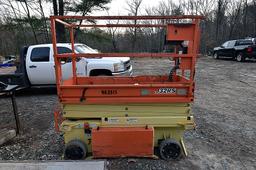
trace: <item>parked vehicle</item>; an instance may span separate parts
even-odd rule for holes
[[[15,60],[16,59],[9,59],[11,60],[6,60],[1,63],[3,64],[14,64]]]
[[[6,61],[7,60],[13,60],[11,59],[15,60],[16,58],[16,56],[14,55],[8,55],[4,57]]]
[[[248,39],[232,40],[228,41],[224,43],[219,47],[215,47],[213,51],[213,58],[218,59],[222,57],[228,57],[233,59],[239,62],[242,62],[246,60],[247,59],[256,58],[256,47],[255,42],[256,44],[256,39],[254,38],[250,39]]]
[[[14,62],[15,64],[15,59],[11,59],[9,60],[3,61],[1,65],[0,63],[0,67],[11,67],[15,65]]]
[[[0,75],[0,81],[10,84],[18,84],[24,87],[35,86],[54,85],[56,84],[55,77],[55,67],[53,53],[53,49],[52,44],[41,44],[39,45],[33,45],[28,47],[24,47],[21,51],[20,58],[20,63],[17,67],[15,74],[9,75]],[[103,57],[101,58],[79,58],[77,62],[77,75],[90,76],[113,76],[132,75],[132,68],[129,57]],[[72,65],[71,58],[61,60],[62,66],[62,71],[63,79],[69,79],[72,75]],[[98,53],[98,51],[89,47],[84,44],[75,44],[75,53]],[[58,53],[72,53],[71,44],[64,43],[57,44]]]

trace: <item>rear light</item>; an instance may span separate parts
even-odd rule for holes
[[[88,135],[92,134],[91,133],[91,131],[90,126],[88,122],[85,122],[84,125],[84,133]]]
[[[89,123],[85,122],[87,123],[84,123],[84,129],[90,129]]]
[[[252,53],[253,50],[252,47],[248,47],[247,50],[248,53]]]

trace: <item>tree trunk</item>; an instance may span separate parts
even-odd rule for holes
[[[65,29],[64,25],[57,22],[56,23],[56,32],[57,42],[66,42]],[[63,0],[53,0],[53,5],[54,15],[56,16],[60,15],[58,16],[63,16],[64,14],[64,4]]]
[[[219,30],[220,22],[221,18],[220,20],[221,12],[222,4],[222,0],[218,0],[217,14],[216,17],[216,28],[215,32],[216,36],[215,37],[218,42]]]
[[[84,20],[81,20],[80,19],[79,24],[74,34],[74,41],[76,41],[77,36],[80,30],[80,27],[83,21]],[[85,9],[82,14],[82,17],[83,15],[84,17],[87,12]]]
[[[59,43],[60,42],[66,42],[67,40],[65,34],[65,28],[63,24],[58,23],[56,24],[57,30],[57,34],[59,39],[57,39]],[[58,0],[59,4],[59,16],[63,16],[64,14],[64,4],[63,0]]]
[[[25,34],[24,28],[22,23],[20,24],[18,25],[20,25],[19,30],[20,28],[22,32],[21,37],[22,35],[22,39],[25,43],[26,45],[27,43],[27,38]],[[13,13],[17,22],[19,22],[17,21],[21,18],[19,18],[13,5],[11,2],[11,0],[8,0],[8,2],[11,7]],[[16,41],[16,53],[19,53],[20,48],[19,50],[20,44],[19,46],[19,41]],[[15,30],[13,28],[13,32],[17,38],[17,36]]]
[[[249,36],[247,34],[247,15],[248,5],[247,0],[245,0],[243,8],[243,34],[244,38],[245,36]]]
[[[54,15],[57,16],[58,14],[58,9],[57,0],[53,0],[53,5]]]

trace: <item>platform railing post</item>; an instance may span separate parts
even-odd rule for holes
[[[72,26],[69,28],[70,34],[71,45],[72,51],[72,66],[73,80],[73,84],[77,84],[77,80],[76,69],[76,58],[75,54],[74,39],[74,30]]]
[[[198,19],[196,19],[192,22],[195,24],[194,31],[193,43],[191,47],[192,47],[191,50],[191,54],[194,56],[190,59],[192,59],[191,70],[190,77],[190,81],[191,85],[190,83],[189,94],[192,95],[193,95],[194,85],[195,85],[194,81],[195,71],[195,67],[198,50],[198,46],[199,34],[199,23]]]
[[[54,16],[51,16],[50,18],[51,22],[51,26],[52,40],[53,49],[55,65],[55,70],[56,84],[58,96],[60,96],[60,89],[61,73],[61,66],[58,58],[57,57],[58,53],[57,49],[57,45],[56,30],[56,24]]]

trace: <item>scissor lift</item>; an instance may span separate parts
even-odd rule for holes
[[[195,64],[198,52],[198,47],[200,39],[200,34],[199,23],[203,16],[82,16],[52,16],[51,20],[52,40],[54,52],[57,87],[59,100],[62,105],[61,111],[56,112],[55,119],[57,125],[60,112],[62,119],[59,130],[64,133],[65,147],[64,155],[66,159],[83,159],[88,155],[92,154],[93,158],[116,157],[152,157],[156,148],[162,158],[167,160],[172,159],[176,159],[183,155],[187,155],[183,140],[183,134],[185,130],[194,128],[194,122],[192,114],[190,110],[190,103],[192,103],[194,98],[194,86]],[[165,20],[168,24],[83,24],[79,27],[161,27],[166,28],[166,43],[175,47],[173,53],[103,53],[95,54],[91,53],[81,54],[75,53],[74,42],[74,29],[78,27],[77,21],[83,20]],[[76,75],[76,57],[149,57],[148,59],[155,57],[172,58],[176,65],[172,68],[170,67],[170,75],[155,76],[153,75],[122,77],[82,77]],[[64,24],[69,31],[72,49],[72,53],[62,54],[57,54],[56,37],[56,23]],[[61,59],[72,56],[73,77],[67,80],[62,80],[61,69]]]

